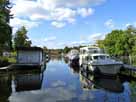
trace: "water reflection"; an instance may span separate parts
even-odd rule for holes
[[[116,78],[117,79],[112,78],[108,78],[107,76],[107,78],[102,76],[100,77],[95,77],[89,73],[85,72],[81,72],[80,75],[80,79],[82,88],[85,90],[91,90],[91,91],[95,96],[96,99],[95,102],[130,102],[130,93],[131,95],[129,84],[128,82],[121,83],[120,79]],[[93,91],[93,90],[98,90],[94,92]]]
[[[79,73],[80,69],[79,65],[80,64],[76,65],[72,63],[69,63],[69,66],[73,73]]]
[[[89,72],[85,72],[81,71],[80,74],[80,79],[83,85],[83,88],[86,89],[91,89],[95,88],[99,89],[103,89],[114,92],[123,92],[124,87],[123,86],[119,78],[118,77],[116,78],[111,78],[106,76],[102,76],[96,77],[90,73]]]
[[[43,74],[38,73],[40,72],[36,73],[34,73],[30,72],[32,73],[23,74],[19,73],[15,75],[12,76],[12,83],[15,84],[15,89],[12,90],[14,90],[18,92],[18,91],[22,91],[35,90],[41,89],[42,82],[43,76]]]
[[[6,75],[1,75],[0,78],[0,102],[7,102],[8,97],[9,97],[12,92],[11,85],[11,81],[10,76]]]
[[[40,102],[130,102],[132,97],[130,97],[132,88],[129,86],[135,87],[135,82],[132,86],[131,83],[126,82],[125,80],[123,81],[119,78],[110,78],[102,76],[100,77],[95,77],[90,73],[84,72],[80,72],[79,67],[71,66],[67,65],[63,60],[59,60],[55,59],[56,60],[51,60],[48,64],[47,62],[47,67],[45,71],[43,73],[38,71],[26,71],[10,73],[9,75],[5,75],[1,77],[0,78],[0,102],[7,102],[8,99],[11,102]],[[134,87],[133,94],[134,96],[135,89]]]

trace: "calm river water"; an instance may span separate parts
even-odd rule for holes
[[[51,61],[46,64],[45,69],[42,73],[38,71],[32,70],[34,71],[26,71],[14,72],[6,74],[1,73],[0,76],[0,102],[136,102],[136,83],[135,79],[131,79],[126,77],[110,78],[109,78],[102,76],[98,78],[96,78],[92,75],[89,73],[85,72],[81,72],[78,67],[71,67],[62,59],[52,59]]]

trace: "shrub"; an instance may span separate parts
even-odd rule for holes
[[[10,64],[8,61],[8,58],[6,57],[0,57],[0,67],[2,67],[6,66]]]

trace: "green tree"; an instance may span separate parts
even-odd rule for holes
[[[31,45],[31,39],[30,41],[27,35],[27,31],[25,27],[23,25],[15,34],[14,42],[15,48],[18,47],[30,47]]]
[[[12,16],[11,14],[10,16],[10,7],[11,9],[9,0],[0,0],[0,39],[1,37],[0,44],[0,55],[2,52],[2,50],[7,49],[5,50],[10,49],[12,48],[12,29],[9,25],[9,21]]]
[[[106,51],[108,53],[112,55],[116,55],[129,56],[133,54],[136,54],[136,28],[132,26],[130,26],[125,30],[113,30],[111,33],[107,34],[104,40],[99,40],[96,42],[100,48],[104,48]]]
[[[12,18],[13,15],[10,14],[11,4],[9,1],[10,0],[0,0],[0,20],[1,22],[5,22],[5,23],[9,22],[10,18]]]
[[[107,34],[107,35],[104,41],[104,46],[107,52],[112,55],[123,55],[124,53],[124,51],[123,53],[124,49],[122,45],[123,44],[125,39],[124,38],[124,32],[121,30],[113,30],[111,33]]]
[[[96,43],[98,46],[99,47],[103,49],[104,49],[104,40],[97,40]]]
[[[130,25],[130,27],[129,25],[126,31],[125,29],[126,35],[127,33],[129,40],[128,38],[128,42],[129,46],[128,45],[129,49],[130,50],[128,50],[130,54],[131,52],[131,55],[136,55],[136,28],[134,26]]]
[[[69,52],[69,51],[72,49],[66,46],[63,50],[63,51],[65,54]]]

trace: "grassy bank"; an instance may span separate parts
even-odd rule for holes
[[[12,57],[8,58],[10,57],[6,57],[0,56],[0,67],[1,67],[7,66],[13,63],[16,63],[16,59]]]

